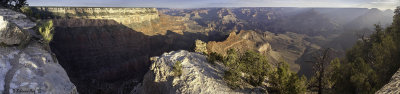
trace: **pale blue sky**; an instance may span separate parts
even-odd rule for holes
[[[28,3],[32,6],[77,6],[100,7],[156,7],[179,8],[190,8],[211,7],[348,7],[371,8],[392,9],[400,5],[400,0],[28,0]]]

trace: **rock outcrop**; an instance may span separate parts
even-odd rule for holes
[[[28,20],[25,15],[6,9],[0,9],[0,44],[7,45],[18,45],[22,42],[26,40],[28,40],[29,37],[26,29],[31,28],[36,25],[36,24]],[[24,31],[26,32],[23,32]]]
[[[0,41],[7,45],[0,46],[0,91],[3,94],[45,94],[76,94],[77,92],[75,85],[71,83],[67,74],[63,68],[59,65],[57,60],[52,56],[51,52],[45,50],[43,44],[41,44],[36,40],[25,40],[31,42],[27,42],[26,47],[18,47],[14,45],[20,45],[21,41],[25,38],[30,39],[30,33],[25,33],[30,31],[29,27],[30,28],[34,26],[35,24],[27,19],[25,15],[12,11],[8,9],[0,9],[0,18],[6,18],[4,19],[0,19]]]
[[[195,46],[195,52],[204,53],[208,54],[207,47],[206,48],[207,45],[208,44],[200,40],[196,40],[195,43],[196,48]]]
[[[227,94],[242,93],[230,89],[222,79],[223,73],[224,68],[220,65],[213,65],[207,62],[206,56],[202,55],[198,53],[190,52],[183,50],[178,51],[174,51],[167,53],[165,53],[159,57],[153,57],[152,60],[154,61],[150,68],[150,71],[146,73],[142,84],[140,84],[131,92],[134,94]],[[181,62],[182,68],[181,67],[182,72],[181,76],[174,76],[173,66],[178,63],[175,62]]]
[[[392,77],[389,83],[384,86],[379,90],[375,93],[378,94],[399,94],[400,92],[400,70],[398,70]]]
[[[310,43],[302,39],[306,36],[294,33],[276,34],[268,32],[258,32],[250,30],[242,30],[237,34],[234,32],[230,33],[229,37],[224,41],[219,42],[211,41],[207,43],[207,50],[210,52],[215,52],[225,56],[227,50],[231,49],[235,49],[242,53],[248,50],[256,51],[268,57],[268,61],[273,65],[277,63],[281,59],[285,60],[291,65],[290,69],[295,72],[299,71],[300,69],[298,64],[295,64],[295,60],[301,57],[304,52],[306,48]]]

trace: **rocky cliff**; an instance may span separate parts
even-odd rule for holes
[[[283,34],[276,34],[269,32],[258,32],[250,30],[243,30],[236,34],[236,32],[231,32],[228,38],[224,41],[219,42],[211,41],[207,43],[207,50],[210,52],[215,52],[223,55],[226,54],[227,50],[232,49],[236,49],[240,52],[244,52],[248,50],[252,50],[260,53],[268,57],[269,62],[274,64],[278,63],[278,61],[283,59],[291,65],[290,68],[292,71],[296,72],[300,70],[300,65],[296,64],[296,60],[300,58],[305,52],[307,48],[311,48],[315,49],[319,48],[319,46],[302,39],[307,38],[311,38],[301,34],[292,33],[288,32]]]
[[[143,76],[147,71],[150,64],[149,57],[160,55],[165,52],[182,49],[188,50],[193,48],[194,40],[199,39],[203,40],[207,38],[206,33],[204,33],[205,29],[199,26],[193,21],[189,21],[182,17],[175,17],[167,15],[158,14],[158,11],[154,8],[116,8],[62,7],[32,7],[34,16],[44,19],[52,19],[54,23],[55,31],[53,40],[50,44],[51,49],[56,55],[62,66],[66,69],[71,80],[77,87],[80,93],[101,93],[105,94],[114,93],[124,93],[131,90],[131,86],[134,86],[142,80]]]
[[[213,65],[207,62],[206,56],[202,55],[198,53],[190,52],[183,50],[178,51],[173,51],[168,53],[164,53],[162,56],[152,58],[154,61],[149,70],[144,77],[143,83],[138,85],[132,92],[134,94],[228,94],[243,93],[241,92],[235,91],[229,88],[226,84],[222,79],[224,72],[224,68],[220,65]],[[173,66],[178,63],[176,62],[181,62],[181,68],[182,74],[179,76],[174,76]]]
[[[130,28],[136,31],[142,32],[147,35],[156,35],[158,34],[165,35],[167,31],[171,31],[176,33],[183,34],[183,32],[202,32],[209,31],[212,29],[199,26],[196,22],[195,22],[183,17],[177,17],[166,15],[160,14],[156,8],[120,8],[92,7],[31,7],[32,15],[38,18],[45,19],[84,19],[107,20],[111,20]],[[67,22],[68,26],[74,25],[74,22]],[[99,24],[97,23],[84,23],[88,25],[95,24]]]
[[[384,86],[379,90],[375,93],[378,94],[399,94],[400,92],[400,70],[398,70],[392,77],[389,83]]]
[[[50,44],[52,50],[57,56],[57,58],[68,73],[72,82],[77,86],[80,93],[98,94],[99,93],[107,94],[112,93],[125,93],[125,91],[140,82],[146,72],[147,72],[150,65],[150,57],[160,55],[165,52],[182,49],[192,49],[196,39],[205,39],[207,36],[197,33],[193,33],[185,32],[184,34],[180,34],[170,31],[166,31],[165,35],[157,35],[149,36],[142,32],[137,31],[118,23],[118,22],[111,20],[85,19],[53,19],[55,28],[55,32],[53,40]]]
[[[103,19],[114,20],[119,23],[125,24],[140,23],[153,20],[159,18],[157,9],[155,8],[116,8],[96,7],[92,7],[94,8],[88,7],[31,7],[33,13],[37,14],[43,17],[46,17],[46,16],[43,15],[48,15],[47,17],[64,18],[75,18],[96,19]]]
[[[27,19],[25,15],[6,9],[0,9],[0,43],[1,41],[0,50],[0,91],[3,94],[19,94],[23,93],[30,94],[76,94],[77,92],[75,85],[71,83],[67,74],[63,68],[59,65],[57,59],[54,58],[50,51],[44,49],[44,44],[39,43],[38,41],[31,38],[33,34],[30,29],[31,28],[36,25],[36,24]]]

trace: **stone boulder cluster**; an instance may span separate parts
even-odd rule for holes
[[[0,92],[3,94],[47,94],[78,94],[75,86],[69,79],[68,75],[58,62],[51,52],[45,49],[44,44],[42,44],[32,38],[34,32],[31,28],[37,25],[36,23],[29,20],[25,15],[8,9],[4,9],[0,8],[0,75]]]

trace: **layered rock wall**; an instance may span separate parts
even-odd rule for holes
[[[159,18],[158,12],[156,8],[110,8],[96,7],[98,8],[92,7],[94,8],[88,7],[31,7],[32,10],[34,14],[39,16],[42,17],[46,17],[67,18],[75,18],[96,19],[101,19],[114,20],[125,25],[136,23],[140,23],[153,20]]]

